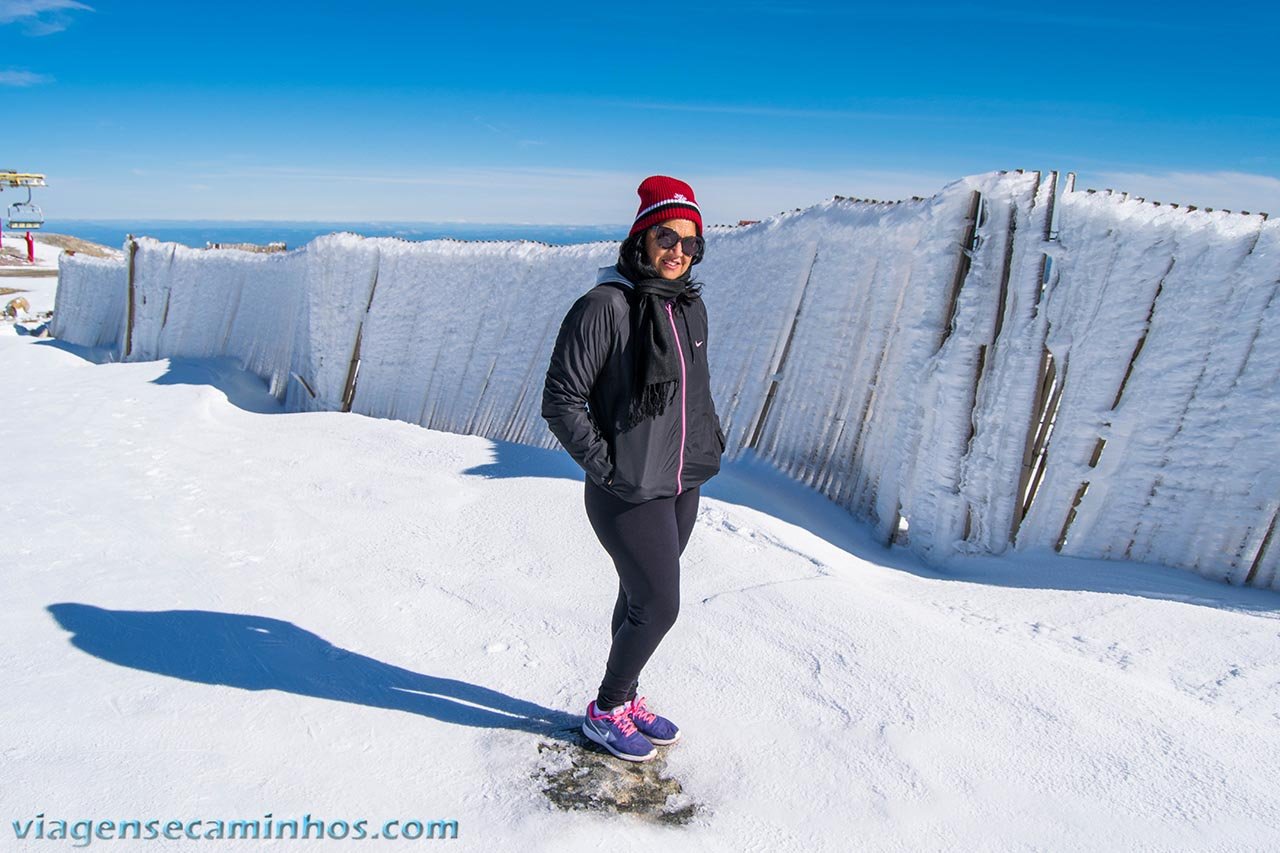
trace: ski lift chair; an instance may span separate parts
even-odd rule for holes
[[[40,207],[29,202],[10,205],[7,211],[7,228],[12,231],[23,230],[35,230],[41,228],[44,223],[44,218]]]

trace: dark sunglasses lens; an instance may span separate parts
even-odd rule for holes
[[[680,239],[678,233],[671,229],[664,227],[657,227],[655,234],[655,241],[659,247],[665,250],[673,248]]]
[[[682,238],[672,229],[664,227],[658,227],[655,236],[655,241],[659,247],[665,250],[673,248],[679,242],[685,255],[693,256],[701,252],[704,244],[702,238],[698,236],[693,236]]]

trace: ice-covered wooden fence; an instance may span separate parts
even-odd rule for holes
[[[906,530],[910,546],[932,560],[955,552],[1000,553],[1013,546],[1055,548],[1071,554],[1143,560],[1190,568],[1220,579],[1276,588],[1280,549],[1269,546],[1280,505],[1279,354],[1280,235],[1266,217],[1173,208],[1109,193],[1063,192],[1054,174],[1008,172],[962,179],[931,198],[892,203],[836,199],[743,228],[709,228],[707,259],[698,269],[711,318],[710,358],[716,399],[733,456],[750,450],[869,521],[887,544]],[[231,356],[262,378],[290,410],[344,410],[544,447],[556,446],[539,414],[542,377],[559,323],[568,306],[616,256],[616,242],[557,247],[518,242],[401,241],[332,234],[284,255],[202,251],[142,238],[127,263],[64,258],[53,333],[69,342],[116,347],[128,359]]]
[[[1280,275],[1280,224],[1262,216],[1191,210],[1142,202],[1109,193],[1070,193],[1061,198],[1057,273],[1046,294],[1047,343],[1060,385],[1042,480],[1018,536],[1019,544],[1053,545],[1073,555],[1132,559],[1183,566],[1226,580],[1276,587],[1277,552],[1267,547],[1280,501],[1280,303],[1275,299]]]

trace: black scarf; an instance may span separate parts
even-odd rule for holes
[[[687,279],[642,278],[633,282],[636,296],[631,308],[631,338],[634,356],[634,394],[630,406],[628,426],[633,426],[644,420],[661,414],[674,399],[679,387],[681,373],[680,354],[671,321],[667,315],[665,303],[683,295],[688,287]]]

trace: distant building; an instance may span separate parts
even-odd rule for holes
[[[287,251],[286,242],[272,242],[265,245],[246,243],[224,243],[206,242],[206,249],[213,250],[222,250],[226,249],[262,253],[274,253]]]

